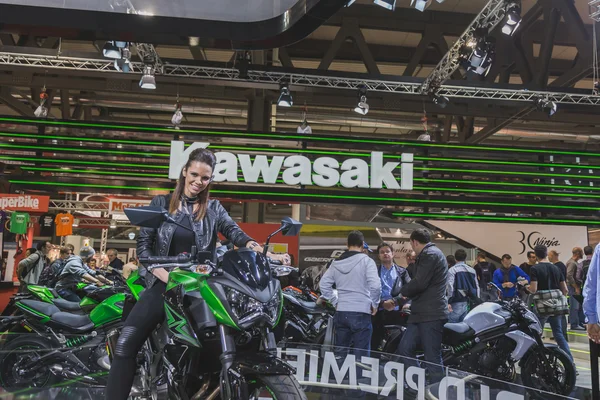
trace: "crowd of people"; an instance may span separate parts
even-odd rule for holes
[[[20,284],[20,291],[25,291],[28,285],[41,285],[56,289],[59,295],[66,300],[80,302],[81,298],[76,294],[75,289],[80,282],[85,282],[98,285],[109,284],[114,284],[113,280],[119,276],[127,279],[133,271],[138,269],[137,258],[130,258],[127,264],[118,258],[118,250],[110,249],[106,252],[108,261],[104,265],[98,266],[98,255],[92,247],[84,246],[79,249],[78,254],[74,254],[75,247],[70,244],[59,248],[58,255],[55,260],[50,260],[48,256],[53,247],[49,241],[38,243],[36,247],[26,250],[25,257],[18,263],[17,274]]]
[[[471,309],[482,302],[521,297],[530,304],[535,295],[553,291],[560,296],[568,296],[569,310],[566,306],[561,312],[538,315],[543,327],[548,322],[557,345],[572,359],[567,336],[567,318],[563,314],[568,311],[569,330],[585,330],[584,323],[591,318],[595,325],[592,329],[600,343],[600,327],[596,333],[597,311],[584,313],[582,292],[589,272],[594,251],[591,246],[573,248],[572,257],[565,263],[560,262],[560,253],[541,244],[527,254],[527,260],[518,267],[509,254],[502,255],[500,268],[490,261],[485,253],[479,252],[474,266],[467,265],[467,252],[460,248],[452,255],[446,256],[431,240],[430,232],[425,229],[418,229],[411,233],[410,242],[413,251],[406,256],[409,265],[405,268],[394,263],[392,244],[382,243],[377,248],[380,266],[365,254],[364,236],[358,230],[348,234],[348,250],[332,262],[320,280],[321,302],[327,300],[338,305],[334,319],[335,331],[335,345],[340,348],[353,348],[355,353],[368,354],[371,349],[376,350],[381,340],[384,325],[397,323],[404,315],[403,311],[410,307],[410,314],[404,335],[396,353],[402,356],[414,359],[418,346],[424,350],[424,361],[438,365],[442,364],[441,349],[444,324],[462,322]],[[588,295],[595,298],[597,294],[595,284]],[[519,284],[525,290],[519,291]],[[337,288],[337,296],[332,288]]]

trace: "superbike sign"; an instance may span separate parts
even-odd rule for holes
[[[265,184],[275,184],[283,169],[282,178],[284,184],[293,186],[300,185],[314,185],[322,187],[333,187],[339,184],[346,188],[364,188],[402,190],[413,190],[413,153],[403,153],[400,158],[400,162],[384,162],[383,152],[372,152],[368,163],[365,159],[352,158],[346,159],[342,162],[330,157],[319,157],[313,160],[301,155],[283,156],[273,156],[269,158],[265,155],[256,155],[252,161],[250,154],[236,154],[222,151],[215,153],[217,164],[214,171],[214,182],[240,182],[238,175],[238,168],[242,173],[242,182],[249,183],[257,183],[261,177]],[[192,151],[199,148],[207,148],[211,143],[194,142],[185,150],[183,141],[171,141],[169,179],[178,179],[181,171]],[[401,179],[399,185],[394,173],[399,167]]]
[[[47,212],[49,205],[49,196],[22,195],[18,194],[0,194],[0,209],[15,211],[38,212]]]

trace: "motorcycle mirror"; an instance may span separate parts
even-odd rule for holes
[[[162,207],[154,206],[141,206],[143,207],[125,208],[123,211],[133,225],[150,228],[158,229],[163,222],[170,222],[186,230],[193,232],[192,229],[175,221],[169,214],[167,210]]]
[[[286,236],[297,236],[299,233],[303,225],[301,222],[297,221],[290,217],[284,217],[281,222],[281,230],[283,235]]]

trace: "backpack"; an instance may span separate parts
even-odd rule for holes
[[[52,263],[43,270],[39,280],[39,285],[45,286],[50,288],[54,288],[59,279],[60,275],[62,272],[68,260],[59,258]]]
[[[34,255],[37,255],[37,259],[33,262],[28,262],[26,258],[20,261],[17,268],[17,276],[21,281],[25,279],[29,273],[33,270],[39,261],[41,257],[39,253],[34,253]]]

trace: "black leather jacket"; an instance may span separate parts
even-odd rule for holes
[[[238,247],[243,247],[251,238],[243,232],[241,228],[234,222],[218,200],[209,200],[206,214],[202,221],[194,222],[193,229],[195,233],[197,250],[215,252],[217,233],[220,233]],[[157,256],[164,256],[168,255],[176,225],[172,223],[164,222],[158,229],[148,228],[141,228],[137,243],[137,249],[138,257]],[[153,198],[150,205],[163,207],[168,210],[171,195],[161,195]],[[152,287],[158,278],[142,269],[145,275],[147,288]],[[185,212],[178,210],[173,217],[179,223],[187,216]]]

